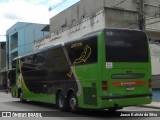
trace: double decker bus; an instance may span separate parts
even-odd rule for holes
[[[12,87],[11,91],[12,97],[19,98],[21,102],[28,100],[56,104],[60,110],[65,110],[76,111],[80,108],[93,109],[115,109],[122,108],[128,106],[133,106],[143,104],[147,104],[151,103],[152,99],[151,80],[151,62],[150,57],[147,37],[145,33],[141,31],[137,30],[121,29],[105,29],[94,32],[84,36],[84,37],[69,42],[61,43],[27,55],[15,58],[12,63],[13,71],[11,72],[15,73],[14,78],[11,79]]]

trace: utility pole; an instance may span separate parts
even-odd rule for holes
[[[139,29],[145,31],[145,20],[144,7],[144,0],[140,0],[138,1],[139,5],[138,17],[138,21]]]

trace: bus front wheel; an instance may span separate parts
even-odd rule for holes
[[[69,98],[69,107],[70,111],[75,112],[79,111],[78,110],[78,101],[76,95],[77,94],[72,93]]]

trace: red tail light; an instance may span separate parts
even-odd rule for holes
[[[107,91],[108,90],[108,86],[107,81],[102,81],[102,91]]]
[[[152,80],[149,80],[149,87],[151,90],[152,86]]]

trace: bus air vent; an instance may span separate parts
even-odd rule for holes
[[[91,105],[97,105],[97,95],[96,88],[94,87],[85,87],[83,88],[84,100],[84,104]]]

